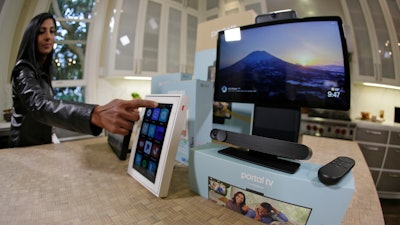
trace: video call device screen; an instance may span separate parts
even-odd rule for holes
[[[263,23],[254,24],[218,32],[216,65],[214,101],[252,103],[265,106],[298,107],[306,107],[327,109],[346,110],[350,109],[350,73],[346,40],[344,34],[343,25],[340,17],[312,17],[297,19],[279,20]]]

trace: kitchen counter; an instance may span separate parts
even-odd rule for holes
[[[169,196],[163,199],[156,198],[131,177],[127,173],[128,160],[120,161],[114,154],[108,145],[105,137],[101,137],[69,142],[16,149],[4,149],[0,151],[0,224],[131,224],[248,224],[254,221],[210,201],[190,191],[188,181],[188,168],[180,164],[175,165]],[[377,225],[384,224],[383,216],[377,193],[367,165],[356,142],[308,136],[303,136],[303,143],[313,149],[313,156],[309,161],[316,163],[324,164],[330,161],[338,155],[346,155],[355,159],[356,164],[353,170],[355,185],[354,195],[344,218],[341,224],[372,224]],[[327,201],[326,206],[331,206]]]
[[[0,149],[7,148],[9,147],[8,143],[8,139],[10,130],[11,123],[9,122],[4,121],[0,121]]]
[[[10,122],[0,121],[0,131],[6,131],[8,132],[10,128],[11,124]]]
[[[391,121],[385,121],[387,120],[374,122],[367,120],[355,119],[352,121],[358,125],[356,126],[368,128],[374,129],[373,128],[387,129],[388,130],[400,131],[400,123],[396,123]]]
[[[9,122],[4,121],[0,121],[0,129],[9,129],[11,125],[11,123]]]

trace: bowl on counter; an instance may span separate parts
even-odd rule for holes
[[[11,120],[12,113],[12,109],[7,109],[3,110],[3,118],[5,121],[10,122]]]

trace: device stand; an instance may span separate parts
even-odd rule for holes
[[[287,108],[263,106],[255,105],[254,108],[252,128],[252,135],[254,135],[288,141],[294,142],[298,142],[299,138],[299,134],[301,118],[301,112],[300,107]]]

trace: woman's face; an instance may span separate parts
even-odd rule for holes
[[[239,204],[243,202],[244,202],[244,196],[241,194],[237,194],[235,198],[236,199],[236,203]]]
[[[55,25],[52,19],[50,18],[44,21],[41,25],[37,36],[37,50],[41,56],[45,59],[46,56],[52,51],[55,40],[55,34],[56,30]]]

